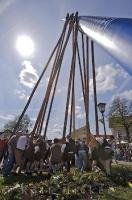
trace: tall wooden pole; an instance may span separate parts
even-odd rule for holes
[[[96,84],[96,80],[95,69],[95,65],[94,50],[94,44],[92,40],[91,42],[91,51],[92,61],[92,65],[93,79],[93,84],[94,96],[94,100],[95,112],[95,116],[96,130],[96,136],[99,136],[99,131],[98,116],[97,103],[97,99]]]

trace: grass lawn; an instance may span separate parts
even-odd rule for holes
[[[86,172],[82,173],[75,169],[71,169],[71,173],[65,174],[67,173],[58,173],[52,176],[47,173],[44,173],[41,175],[28,176],[24,175],[15,176],[11,176],[7,178],[0,177],[0,200],[32,200],[37,199],[37,200],[41,199],[54,200],[87,200],[91,199],[106,200],[132,200],[132,189],[131,185],[132,177],[132,166],[116,165],[112,167],[112,176],[109,178],[105,176],[105,174],[100,171],[98,172]]]
[[[132,188],[128,187],[124,187],[118,186],[114,188],[114,191],[110,190],[104,193],[99,199],[100,200],[131,200],[132,198]]]

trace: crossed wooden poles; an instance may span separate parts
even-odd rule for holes
[[[84,33],[80,31],[78,24],[78,13],[72,15],[67,14],[60,37],[49,58],[36,84],[35,85],[27,102],[14,129],[14,133],[16,132],[21,120],[26,112],[38,86],[44,75],[51,62],[53,63],[48,83],[40,109],[33,129],[32,134],[36,134],[38,135],[42,134],[43,129],[43,137],[46,137],[47,130],[50,118],[53,104],[56,92],[57,85],[59,78],[60,72],[62,68],[62,62],[65,55],[65,51],[68,45],[69,41],[71,41],[72,55],[71,62],[69,70],[70,74],[69,75],[67,93],[65,109],[63,130],[62,137],[64,140],[66,133],[71,134],[71,132],[75,133],[76,126],[75,105],[75,82],[76,68],[79,67],[79,71],[81,80],[81,85],[83,97],[85,114],[86,133],[87,143],[93,147],[97,144],[94,136],[90,133],[89,114],[89,80],[90,54],[91,56],[92,71],[93,77],[94,99],[95,117],[96,131],[96,135],[99,135],[98,117],[97,108],[96,80],[95,73],[94,45],[93,41],[90,40]],[[70,121],[69,126],[69,131],[68,128],[68,116]],[[82,41],[80,43],[78,38]],[[70,107],[70,113],[68,112]],[[45,126],[43,125],[45,121]]]

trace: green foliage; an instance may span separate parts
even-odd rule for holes
[[[102,196],[100,196],[99,200],[131,200],[132,198],[132,189],[127,187],[128,188],[122,187],[118,187],[112,190],[112,188],[109,189],[109,191],[105,192],[104,193]]]
[[[129,143],[130,141],[130,133],[129,129],[132,124],[132,101],[128,101],[127,99],[122,99],[118,97],[116,97],[113,101],[112,103],[109,111],[110,125],[111,128],[119,126],[123,126],[125,128],[126,134],[128,141]]]
[[[132,180],[132,166],[116,165],[112,168],[112,174],[111,178],[113,181],[114,182],[119,185],[126,186],[128,185],[128,182]]]
[[[32,123],[28,115],[27,114],[25,115],[24,116],[20,122],[19,126],[17,127],[17,131],[20,131],[18,130],[22,131],[26,131],[26,130],[31,128],[32,124]],[[4,125],[4,130],[8,130],[6,129],[13,131],[13,130],[16,125],[19,118],[19,116],[17,116],[14,120],[7,122],[8,123]]]
[[[118,97],[116,97],[112,102],[111,106],[110,107],[109,113],[109,117],[119,117],[126,116],[130,116],[132,111],[132,102],[127,100],[128,99],[122,99]]]
[[[57,200],[74,200],[98,199],[102,200],[119,199],[126,200],[127,194],[124,194],[124,190],[126,193],[128,190],[128,198],[130,195],[130,191],[128,186],[128,182],[130,182],[131,178],[132,167],[127,167],[117,165],[119,166],[112,166],[112,175],[109,179],[102,171],[90,172],[85,172],[83,173],[76,169],[72,169],[70,173],[62,172],[64,173],[59,173],[59,172],[52,176],[45,172],[43,175],[38,175],[28,176],[24,175],[16,176],[12,176],[5,179],[1,177],[0,180],[0,200],[15,200],[19,199],[28,200],[39,200],[43,199],[52,200],[52,199]],[[119,182],[119,177],[121,178]],[[125,179],[125,184],[123,183]]]
[[[1,187],[0,192],[1,196],[0,194],[0,200],[17,200],[21,199],[21,188],[19,184],[16,184],[16,185],[10,188],[6,187],[7,188],[2,188]]]

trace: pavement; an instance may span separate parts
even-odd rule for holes
[[[132,165],[132,162],[120,161],[116,161],[119,163],[117,164],[128,165]]]

